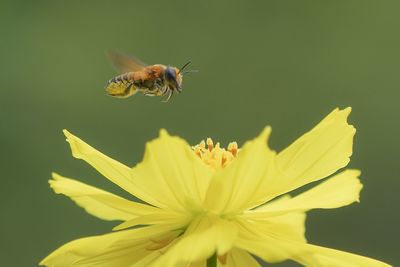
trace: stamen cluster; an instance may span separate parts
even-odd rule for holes
[[[206,141],[202,140],[198,145],[192,147],[196,155],[207,165],[214,169],[220,169],[228,166],[231,162],[237,155],[239,151],[237,143],[233,142],[229,143],[227,149],[219,147],[221,143],[217,142],[214,147],[214,143],[211,138],[207,138]]]

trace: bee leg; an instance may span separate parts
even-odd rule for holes
[[[144,92],[144,95],[147,96],[155,96],[155,93],[153,92]]]
[[[166,99],[161,102],[164,102],[165,103],[169,101],[173,94],[173,90],[169,90],[169,94],[167,98]]]
[[[127,90],[132,89],[130,88],[134,85],[131,81],[129,84],[128,82]]]
[[[132,83],[129,83],[127,87],[125,88],[124,93],[126,95],[128,95],[130,92],[130,90],[133,85]]]
[[[155,96],[159,96],[161,95],[161,91],[159,87],[155,86],[154,87],[150,89],[149,88],[147,92],[152,95]]]
[[[166,86],[162,88],[161,91],[161,95],[165,95],[168,91],[168,87]]]
[[[157,88],[161,88],[163,84],[161,79],[156,79],[155,82],[155,84]]]
[[[152,96],[156,95],[156,91],[149,88],[145,88],[147,89],[143,89],[143,95],[148,96]]]
[[[160,91],[162,87],[161,81],[160,79],[156,79],[150,87],[151,89],[149,90],[154,91]]]

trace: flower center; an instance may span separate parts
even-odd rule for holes
[[[198,157],[206,164],[212,168],[217,170],[228,166],[237,155],[239,151],[238,146],[236,142],[232,142],[228,145],[227,149],[220,147],[219,141],[215,146],[211,138],[207,138],[206,142],[203,140],[197,145],[192,147],[193,150]]]

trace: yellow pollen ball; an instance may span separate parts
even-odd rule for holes
[[[195,153],[203,162],[209,166],[214,169],[220,169],[225,167],[229,165],[233,159],[237,156],[239,150],[236,142],[232,142],[228,145],[227,149],[220,147],[220,143],[215,144],[211,138],[207,138],[206,141],[202,140],[198,145],[191,147]]]

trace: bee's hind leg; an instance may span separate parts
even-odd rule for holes
[[[131,89],[133,85],[133,83],[129,83],[126,87],[124,91],[125,96],[126,95],[129,95]]]

